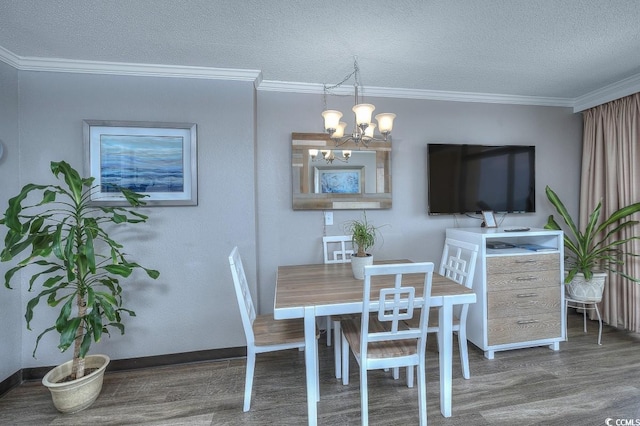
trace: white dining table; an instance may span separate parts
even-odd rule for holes
[[[354,279],[350,263],[342,264],[319,264],[278,266],[274,304],[274,319],[303,318],[305,331],[305,354],[308,418],[308,425],[317,425],[317,403],[319,399],[317,346],[316,331],[316,317],[320,316],[358,313],[362,312],[363,288],[363,281]],[[441,412],[444,417],[451,417],[452,393],[452,348],[453,344],[452,331],[453,307],[458,304],[476,303],[476,296],[473,291],[449,279],[434,273],[430,305],[439,309],[439,361],[440,383],[440,404]],[[412,261],[405,259],[381,261],[375,263],[406,263]],[[372,296],[377,292],[372,283]]]

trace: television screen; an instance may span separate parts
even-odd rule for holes
[[[515,213],[535,212],[535,146],[502,146],[437,144],[428,144],[428,214],[478,213],[491,210],[496,212]]]

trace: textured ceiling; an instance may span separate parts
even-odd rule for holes
[[[352,70],[353,57],[358,56],[362,85],[374,87],[575,99],[614,83],[640,75],[640,2],[636,0],[374,0],[313,0],[0,0],[0,46],[20,58],[54,58],[72,60],[260,70],[264,80],[285,82],[336,83]]]

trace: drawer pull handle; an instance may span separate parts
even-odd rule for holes
[[[526,264],[535,263],[538,261],[534,259],[528,259],[526,260],[516,260],[515,263],[520,264]]]
[[[520,298],[538,297],[537,293],[527,293],[523,294],[518,294],[517,297]]]
[[[517,276],[516,281],[533,281],[538,279],[538,277],[534,276],[529,276],[525,277],[518,277]]]
[[[517,324],[521,325],[537,323],[540,321],[533,319],[529,320],[521,320],[517,321]]]

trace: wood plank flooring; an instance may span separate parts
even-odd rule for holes
[[[461,378],[457,346],[454,351],[453,386],[453,417],[442,418],[439,408],[438,361],[434,335],[428,343],[428,421],[430,425],[605,425],[605,419],[640,419],[640,335],[604,327],[601,347],[597,345],[597,322],[589,321],[587,335],[582,332],[582,316],[569,313],[569,341],[561,343],[560,352],[554,352],[545,347],[498,352],[493,360],[487,360],[477,348],[470,344],[471,380]],[[302,425],[307,423],[304,369],[304,353],[293,350],[275,354],[258,354],[251,410],[247,413],[242,413],[245,359],[236,359],[107,373],[102,393],[92,407],[77,414],[65,415],[58,413],[52,405],[48,392],[39,382],[26,382],[0,398],[0,425],[11,425]],[[321,400],[318,405],[318,425],[360,425],[360,405],[358,367],[352,359],[350,385],[344,386],[334,378],[332,348],[327,348],[322,338],[320,346]],[[369,372],[370,396],[369,415],[371,425],[418,425],[417,390],[406,388],[404,374],[395,382],[387,372]]]

